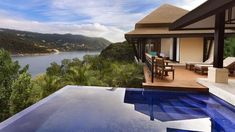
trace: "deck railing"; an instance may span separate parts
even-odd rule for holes
[[[146,53],[145,52],[146,60],[146,64],[148,68],[149,73],[150,71],[151,77],[151,81],[153,84],[154,80],[155,70],[154,71],[155,61],[155,56],[151,56],[150,54]]]

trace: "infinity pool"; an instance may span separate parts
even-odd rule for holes
[[[210,94],[178,92],[169,92],[140,89],[126,89],[122,88],[116,89],[96,87],[68,86],[55,93],[5,121],[0,124],[0,132],[31,132],[35,131],[40,132],[69,132],[92,131],[99,132],[108,131],[147,132],[195,132],[199,131],[208,132],[234,132],[235,128],[235,108],[216,97]]]

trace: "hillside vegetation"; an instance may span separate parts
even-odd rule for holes
[[[47,69],[46,73],[38,76],[35,78],[33,80],[28,72],[28,66],[21,68],[18,62],[14,62],[11,58],[9,53],[4,50],[0,50],[0,105],[0,122],[20,111],[44,98],[67,85],[75,85],[96,86],[119,87],[126,87],[137,88],[142,86],[143,78],[143,66],[135,63],[133,57],[131,46],[126,43],[120,43],[116,44],[113,44],[108,47],[102,51],[101,55],[97,56],[85,56],[83,61],[76,58],[69,60],[63,60],[61,64],[53,63]]]
[[[48,53],[53,52],[53,49],[56,49],[60,51],[78,51],[82,50],[99,51],[107,47],[111,42],[103,38],[88,37],[80,35],[64,34],[45,34],[29,32],[13,30],[5,29],[0,29],[0,48],[2,48],[12,53],[13,54],[22,54],[43,53]]]
[[[128,61],[130,62],[134,61],[134,54],[133,47],[129,44],[126,42],[122,42],[124,43],[115,43],[110,45],[105,49],[101,52],[100,57],[107,59],[115,60],[120,61]]]

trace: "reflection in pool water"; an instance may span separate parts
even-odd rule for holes
[[[157,91],[142,89],[122,89],[110,90],[109,88],[85,87],[68,86],[52,95],[0,124],[0,131],[8,132],[15,131],[55,131],[59,132],[68,131],[141,131],[169,132],[202,131],[211,132],[209,131],[218,132],[224,131],[232,132],[235,128],[235,108],[212,95],[198,93],[172,92]]]

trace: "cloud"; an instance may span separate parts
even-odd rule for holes
[[[197,7],[203,3],[207,1],[208,0],[181,0],[181,2],[177,2],[176,4],[181,7],[188,10],[191,10]]]
[[[113,42],[117,42],[124,41],[124,35],[125,31],[122,30],[112,26],[108,26],[102,25],[98,23],[90,24],[75,24],[67,23],[47,22],[48,23],[42,22],[32,21],[21,19],[15,19],[9,18],[6,16],[4,16],[0,15],[0,25],[5,28],[22,30],[24,31],[28,31],[44,33],[57,33],[64,34],[68,33],[75,34],[79,34],[92,37],[103,37]]]
[[[134,24],[150,12],[155,9],[159,6],[163,4],[168,3],[190,10],[196,7],[207,0],[163,0],[165,1],[159,0],[111,0],[113,1],[107,0],[89,0],[85,2],[82,0],[51,0],[50,11],[49,16],[55,20],[59,20],[68,19],[76,21],[77,17],[75,16],[87,16],[79,20],[80,23],[100,23],[106,25],[111,25],[125,30],[133,28]]]
[[[138,11],[136,12],[130,12],[135,9],[133,8],[139,7],[142,2],[138,0],[129,0],[129,2],[122,0],[112,0],[112,2],[109,1],[111,0],[89,0],[85,2],[82,1],[84,0],[52,0],[52,3],[50,7],[50,13],[47,15],[52,15],[49,17],[55,18],[57,21],[59,17],[63,19],[66,16],[67,19],[75,19],[76,22],[76,16],[86,16],[87,19],[83,19],[78,21],[81,23],[99,23],[107,25],[110,25],[125,29],[129,28],[129,27],[134,25],[134,21],[135,22],[145,14],[145,12]],[[137,3],[139,4],[134,4]]]
[[[1,27],[22,30],[45,33],[65,33],[80,34],[93,37],[103,37],[113,42],[124,41],[124,33],[125,33],[133,29],[136,22],[161,5],[165,3],[169,3],[190,10],[194,8],[200,4],[206,1],[206,0],[139,0],[85,0],[49,0],[45,1],[41,0],[26,0],[25,4],[22,3],[22,1],[14,0],[10,1],[4,0],[0,3],[0,19],[0,23]]]

